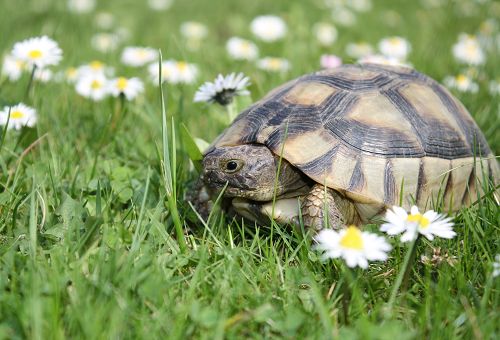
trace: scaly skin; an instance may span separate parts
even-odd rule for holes
[[[334,228],[338,228],[347,223],[356,223],[360,220],[353,203],[333,190],[316,183],[310,187],[311,181],[284,159],[281,160],[264,146],[260,145],[242,145],[238,146],[217,148],[206,154],[203,161],[204,171],[202,177],[204,182],[213,195],[219,193],[227,185],[224,197],[233,198],[233,208],[243,216],[261,223],[268,220],[276,209],[272,208],[273,197],[276,197],[280,215],[272,218],[277,218],[280,223],[288,223],[297,225],[299,221],[299,212],[289,200],[286,205],[284,200],[294,197],[301,197],[302,202],[301,209],[302,219],[305,226],[317,231],[327,226]],[[239,164],[236,171],[227,170],[227,165],[231,160]],[[278,178],[275,177],[278,172],[278,164],[280,169]]]

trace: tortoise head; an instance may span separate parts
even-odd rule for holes
[[[228,184],[223,196],[227,197],[242,197],[260,201],[265,201],[272,200],[279,159],[266,147],[262,145],[251,144],[237,146],[217,147],[205,155],[203,161],[203,179],[206,185],[217,192],[219,192]]]

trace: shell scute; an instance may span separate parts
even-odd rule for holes
[[[483,135],[464,106],[443,87],[429,77],[409,68],[364,64],[360,65],[348,65],[303,76],[279,87],[239,115],[233,124],[213,143],[213,147],[255,143],[264,144],[273,152],[282,156],[315,181],[333,188],[354,201],[361,216],[366,218],[372,216],[388,205],[398,204],[402,193],[403,205],[407,207],[416,202],[421,208],[427,206],[441,193],[445,202],[455,209],[471,198],[476,189],[471,180],[474,161],[474,155],[493,157]],[[487,161],[493,179],[497,180],[499,173],[497,161]]]

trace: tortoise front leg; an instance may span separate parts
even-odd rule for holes
[[[309,193],[305,198],[302,204],[301,209],[303,222],[305,226],[311,228],[316,232],[324,228],[330,227],[334,229],[338,229],[347,224],[359,223],[359,217],[353,203],[332,189],[319,184],[315,184]]]

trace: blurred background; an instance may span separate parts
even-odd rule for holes
[[[499,137],[495,132],[499,126],[498,99],[500,91],[500,67],[498,61],[500,45],[500,2],[488,0],[420,0],[413,1],[385,0],[283,0],[267,1],[141,0],[27,0],[13,1],[1,0],[0,23],[0,51],[4,56],[8,54],[15,42],[34,36],[47,35],[58,42],[64,53],[63,62],[52,70],[54,74],[98,60],[113,70],[112,74],[141,78],[147,86],[145,93],[136,103],[157,103],[158,95],[153,78],[146,68],[131,67],[120,61],[125,47],[140,46],[161,49],[164,61],[171,59],[193,64],[197,74],[183,84],[175,84],[169,91],[170,111],[182,111],[180,118],[191,130],[194,135],[209,141],[215,137],[227,123],[219,118],[220,107],[192,102],[196,90],[203,82],[212,80],[220,73],[242,72],[251,78],[250,95],[237,105],[238,111],[286,80],[326,67],[333,67],[339,62],[350,63],[364,60],[409,65],[445,84],[463,101],[483,129],[493,148],[498,151]],[[266,29],[277,36],[268,39],[252,30],[252,23],[258,16],[275,16],[284,23],[284,32],[273,32],[274,26],[260,28],[266,35]],[[82,107],[92,105],[75,94],[70,83],[64,86],[47,84],[37,91],[52,91],[57,87],[59,95]],[[10,83],[4,79],[0,93],[0,104],[12,102],[20,88],[25,88],[29,72],[25,72],[24,82]],[[255,54],[237,57],[229,49],[229,40],[236,37],[255,48]],[[453,49],[462,48],[462,56]],[[277,58],[262,63],[266,57]]]

